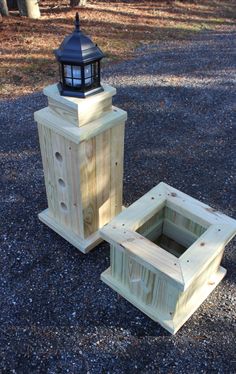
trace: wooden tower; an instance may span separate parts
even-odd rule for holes
[[[48,205],[48,208],[39,214],[39,219],[85,254],[94,247],[102,240],[98,230],[107,223],[122,210],[123,161],[124,145],[124,129],[127,116],[125,111],[112,106],[112,98],[116,91],[113,87],[103,84],[103,91],[85,98],[65,97],[60,95],[57,84],[44,88],[44,93],[48,99],[48,107],[35,112],[35,120],[37,121],[44,173]]]

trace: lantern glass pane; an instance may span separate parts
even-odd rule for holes
[[[80,79],[81,79],[81,70],[80,66],[72,66],[73,78]]]
[[[81,86],[81,80],[75,79],[73,79],[73,87],[76,87],[77,88]]]
[[[72,86],[72,72],[71,65],[64,65],[64,73],[65,81],[68,86]]]
[[[81,86],[81,67],[79,66],[64,65],[64,76],[66,85],[77,88]]]
[[[84,70],[85,80],[85,84],[86,86],[90,86],[93,82],[94,79],[93,74],[93,65],[88,65],[84,67],[86,68]]]
[[[73,87],[76,87],[77,88],[81,86],[81,67],[79,66],[72,66],[73,83]]]

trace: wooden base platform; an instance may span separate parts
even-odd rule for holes
[[[167,319],[165,317],[159,310],[153,307],[143,303],[134,296],[132,294],[128,289],[121,286],[121,284],[114,279],[111,274],[111,266],[105,271],[101,274],[101,280],[105,283],[148,316],[152,319],[158,323],[172,334],[175,334],[197,309],[208,296],[216,287],[224,277],[226,273],[226,269],[220,266],[216,274],[210,277],[210,279],[201,287],[197,289],[191,301],[187,307],[183,308],[184,313],[178,314],[177,319],[173,314],[173,318]],[[184,291],[188,293],[188,290]]]
[[[49,211],[50,210],[46,209],[38,215],[39,219],[45,224],[66,240],[71,244],[81,251],[81,252],[85,254],[102,242],[103,240],[100,236],[98,231],[93,234],[86,239],[84,239],[74,233],[57,222],[54,218],[49,215]]]

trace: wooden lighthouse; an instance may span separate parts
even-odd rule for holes
[[[112,106],[112,98],[116,92],[115,88],[100,83],[100,61],[104,56],[101,50],[80,30],[78,13],[75,22],[75,31],[65,39],[59,49],[55,51],[60,69],[60,83],[46,87],[43,91],[48,100],[48,107],[35,112],[35,120],[37,121],[44,173],[48,205],[48,208],[39,214],[39,219],[85,254],[102,240],[98,230],[120,212],[122,207],[123,162],[124,144],[124,129],[127,116],[125,111]]]

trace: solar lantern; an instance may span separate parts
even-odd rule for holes
[[[75,31],[66,37],[58,49],[54,51],[56,57],[59,64],[60,78],[59,88],[61,96],[66,96],[84,98],[90,95],[103,91],[100,81],[100,62],[104,55],[98,46],[92,42],[92,40],[81,31],[78,11],[75,18]]]

